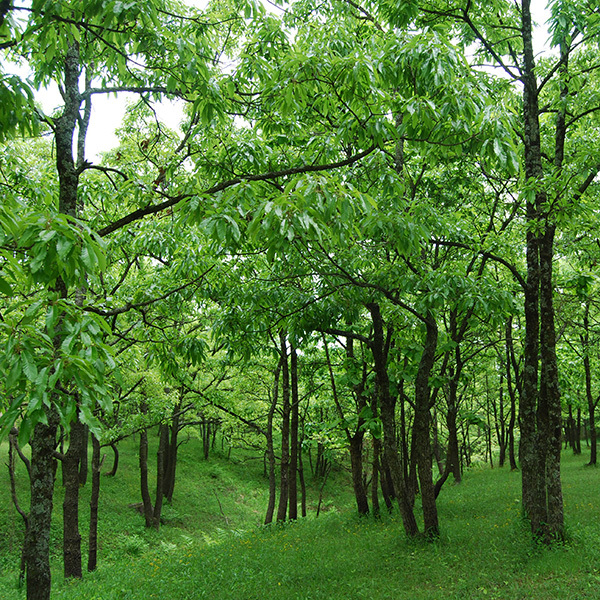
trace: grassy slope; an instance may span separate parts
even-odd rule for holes
[[[379,521],[355,518],[347,484],[342,493],[333,493],[348,478],[340,472],[325,488],[326,513],[287,526],[259,527],[267,500],[261,462],[216,457],[207,462],[200,460],[200,449],[194,442],[182,448],[174,504],[165,511],[167,522],[159,534],[144,529],[142,519],[127,504],[140,501],[134,447],[122,446],[122,466],[116,479],[103,478],[100,559],[100,569],[80,582],[64,583],[60,574],[60,556],[56,555],[53,599],[77,600],[148,599],[152,598],[232,600],[271,599],[388,599],[396,600],[553,598],[570,599],[597,598],[600,581],[600,522],[598,518],[600,470],[583,467],[584,459],[565,454],[563,468],[566,511],[570,537],[569,545],[550,550],[533,545],[519,516],[520,474],[485,468],[469,471],[462,486],[446,485],[438,501],[443,535],[437,544],[406,541],[398,517],[387,515]],[[21,524],[10,503],[5,469],[0,475],[0,598],[11,600],[24,597],[15,588],[17,556]],[[60,544],[59,509],[54,539]],[[318,492],[313,488],[309,496],[314,508]],[[86,489],[82,506],[87,508]],[[5,462],[4,446],[0,458]],[[84,519],[82,531],[88,530]]]

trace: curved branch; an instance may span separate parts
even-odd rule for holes
[[[344,160],[320,165],[307,165],[259,174],[242,175],[220,183],[196,195],[186,194],[170,198],[161,203],[136,210],[98,231],[98,236],[103,237],[131,223],[141,219],[149,215],[158,213],[177,204],[183,200],[189,199],[195,196],[203,196],[212,195],[246,181],[267,181],[292,175],[333,170],[356,163],[370,154],[376,149],[377,145],[373,145],[367,149]]]

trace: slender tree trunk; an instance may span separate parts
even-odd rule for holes
[[[174,409],[173,412],[170,426],[168,426],[170,435],[165,449],[164,470],[164,496],[167,502],[171,503],[173,498],[176,475],[178,448],[178,436],[180,429],[180,413],[182,406],[181,400]]]
[[[140,433],[139,455],[140,481],[141,492],[145,522],[146,527],[150,528],[153,524],[153,509],[148,484],[148,439],[147,430],[143,429]]]
[[[15,473],[15,450],[19,455],[25,465],[29,476],[31,476],[31,465],[29,460],[22,452],[18,444],[17,437],[17,431],[14,427],[9,434],[8,465],[11,493],[11,499],[16,510],[23,519],[24,527],[24,535],[23,544],[21,550],[21,555],[19,573],[19,587],[21,587],[25,578],[26,568],[26,554],[27,546],[26,544],[29,518],[27,514],[21,507],[18,500],[17,493]]]
[[[382,450],[379,454],[380,458],[380,486],[385,505],[390,514],[393,510],[393,501],[395,498],[392,480],[389,467],[387,465],[385,452],[385,448],[382,444]]]
[[[487,427],[486,432],[486,454],[488,455],[491,468],[495,467],[494,466],[493,462],[492,449],[492,429],[490,419],[491,409],[491,405],[489,385],[489,378],[486,372],[486,423]]]
[[[157,468],[156,487],[155,502],[152,514],[152,524],[155,529],[159,531],[164,496],[165,470],[165,455],[167,450],[169,439],[169,426],[166,424],[159,424],[159,442],[157,452]]]
[[[565,435],[566,441],[576,455],[575,426],[573,416],[572,404],[568,404],[568,415],[566,423],[565,431]]]
[[[500,374],[500,384],[498,402],[498,408],[496,408],[496,404],[494,400],[492,402],[494,413],[494,418],[496,433],[499,449],[498,465],[501,469],[504,466],[506,458],[507,438],[504,401],[504,376],[502,372]]]
[[[306,484],[304,474],[303,458],[301,450],[298,456],[298,474],[301,490],[301,515],[304,519],[307,515],[307,497]]]
[[[92,434],[92,486],[90,502],[90,517],[87,571],[91,572],[95,570],[97,566],[98,516],[100,485],[100,471],[101,467],[100,454],[100,443],[96,436]]]
[[[379,475],[381,468],[380,460],[381,444],[379,439],[373,437],[373,449],[372,470],[371,493],[371,503],[374,517],[380,517],[380,507],[378,491],[379,485]]]
[[[290,378],[288,363],[287,342],[285,332],[280,332],[280,340],[282,361],[282,434],[280,474],[280,494],[277,515],[277,522],[285,521],[286,517],[289,497],[290,459]]]
[[[276,497],[276,464],[274,448],[273,427],[274,414],[277,406],[279,389],[279,380],[283,362],[283,356],[279,362],[275,371],[271,405],[269,409],[267,422],[266,439],[268,464],[269,484],[269,499],[264,523],[269,525],[272,521],[275,507]]]
[[[364,432],[358,429],[355,434],[350,437],[350,449],[351,467],[353,487],[359,515],[365,515],[369,513],[369,508],[366,490],[364,485],[363,470],[363,446]]]
[[[510,399],[510,414],[508,428],[508,442],[509,462],[512,471],[518,468],[516,459],[514,430],[515,428],[517,415],[516,406],[516,393],[515,389],[516,385],[513,385],[512,378],[513,370],[517,381],[519,376],[516,370],[516,363],[513,365],[514,352],[512,338],[512,319],[508,318],[506,325],[505,333],[506,343],[506,375],[507,389]]]
[[[444,471],[444,465],[442,461],[442,454],[440,446],[438,431],[437,413],[438,412],[434,410],[432,421],[432,432],[433,436],[432,445],[433,456],[435,459],[439,475],[442,475]]]
[[[446,420],[446,424],[448,432],[448,444],[446,470],[452,473],[455,483],[460,483],[462,478],[460,463],[457,422],[458,410],[458,398],[457,389],[458,383],[455,377],[451,376],[449,383],[449,390]]]
[[[82,577],[81,535],[79,529],[79,491],[80,487],[79,468],[85,436],[85,426],[77,419],[71,423],[69,447],[62,461],[62,467],[64,486],[63,517],[63,548],[64,574],[65,578],[73,577],[78,578]]]
[[[113,465],[111,471],[106,474],[107,476],[114,477],[117,472],[119,464],[119,451],[116,443],[112,442],[110,446],[113,452],[114,457],[113,458]]]
[[[299,453],[298,444],[299,408],[298,377],[298,365],[296,348],[292,346],[290,353],[291,396],[290,446],[289,490],[289,510],[288,515],[290,520],[297,520],[297,508],[298,504],[297,489],[298,453]]]
[[[527,181],[539,186],[527,203],[527,279],[525,293],[525,313],[526,325],[525,364],[521,405],[521,453],[524,509],[531,522],[532,532],[548,542],[564,535],[563,503],[560,475],[561,429],[561,409],[556,348],[553,297],[553,248],[555,229],[552,216],[548,212],[548,196],[542,185],[544,174],[542,169],[538,95],[532,40],[530,0],[522,0],[523,76],[524,152]],[[564,146],[565,117],[563,108],[557,112],[555,167],[561,169]],[[561,71],[566,68],[566,56],[561,45]]]
[[[582,411],[580,407],[577,408],[576,432],[575,434],[576,452],[579,456],[581,453],[581,421]]]
[[[581,339],[583,350],[583,359],[585,378],[585,383],[586,397],[588,409],[588,416],[590,432],[590,458],[589,465],[594,467],[597,463],[597,438],[595,422],[595,415],[596,403],[594,400],[592,392],[592,374],[589,354],[590,350],[589,337],[589,317],[590,303],[588,299],[585,304],[583,321],[584,329]]]

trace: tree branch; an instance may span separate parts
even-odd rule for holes
[[[220,183],[196,195],[205,196],[214,194],[246,181],[266,181],[288,176],[313,172],[319,172],[333,170],[356,163],[373,152],[378,147],[374,145],[364,151],[338,162],[319,165],[305,165],[261,174],[249,175],[243,175]],[[101,229],[97,232],[99,236],[103,237],[131,223],[141,219],[149,215],[158,213],[177,204],[182,201],[194,197],[191,193],[170,198],[161,203],[136,210]]]

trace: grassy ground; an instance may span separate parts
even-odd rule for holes
[[[127,506],[139,497],[134,448],[123,445],[122,469],[115,479],[103,478],[100,560],[99,570],[80,582],[64,582],[60,574],[60,557],[57,553],[52,600],[146,600],[150,598],[232,600],[350,600],[357,599],[415,600],[560,598],[578,600],[599,597],[600,581],[600,470],[583,467],[586,459],[565,454],[563,466],[564,496],[569,539],[565,545],[550,550],[534,545],[520,516],[520,474],[498,469],[481,468],[470,470],[461,486],[446,485],[438,501],[443,536],[437,543],[409,542],[403,537],[401,522],[395,515],[386,515],[380,520],[356,518],[348,488],[334,494],[348,476],[339,472],[325,489],[325,512],[286,526],[259,527],[266,502],[262,463],[233,457],[231,461],[216,456],[206,463],[200,459],[200,449],[194,444],[183,448],[174,503],[166,511],[166,523],[159,533],[144,530],[142,517]],[[1,472],[0,485],[0,598],[10,600],[25,597],[14,585],[21,524],[14,514]],[[314,487],[309,495],[313,509],[318,495]],[[60,530],[58,514],[55,539],[59,548]]]

